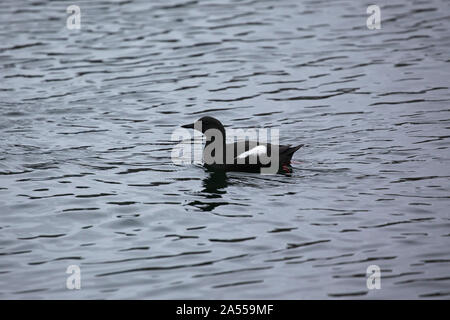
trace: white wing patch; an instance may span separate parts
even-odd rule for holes
[[[244,152],[237,156],[238,159],[242,159],[248,157],[261,155],[267,153],[267,149],[266,146],[262,145],[258,146],[257,146],[245,152]]]

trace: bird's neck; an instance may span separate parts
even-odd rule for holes
[[[220,163],[224,164],[225,163],[226,155],[226,139],[225,130],[223,129],[219,129],[216,133],[220,132],[222,134],[218,135],[205,135],[206,137],[206,144],[204,150],[204,158],[208,157],[206,156],[212,157],[216,159],[216,162],[219,162],[220,152],[222,155],[222,162]]]

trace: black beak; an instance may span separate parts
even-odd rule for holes
[[[189,124],[181,126],[183,128],[194,128],[194,123],[190,124]]]

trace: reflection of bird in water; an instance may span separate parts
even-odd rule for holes
[[[206,198],[221,198],[221,195],[227,193],[224,189],[228,186],[226,173],[223,171],[212,171],[214,170],[208,171],[208,175],[203,181],[203,188],[202,192],[207,193]]]
[[[226,187],[228,186],[226,173],[221,170],[217,171],[211,170],[207,172],[208,176],[203,180],[203,187],[201,195],[208,199],[222,198],[222,195],[226,193]],[[216,202],[194,200],[188,204],[195,207],[203,211],[212,211],[216,208],[222,205],[227,205],[229,202]]]

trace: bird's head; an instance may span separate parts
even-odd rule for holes
[[[206,131],[210,129],[215,129],[220,131],[223,132],[225,131],[223,126],[221,122],[218,120],[212,117],[208,116],[204,116],[195,122],[191,124],[181,126],[184,128],[192,128],[205,134]]]

